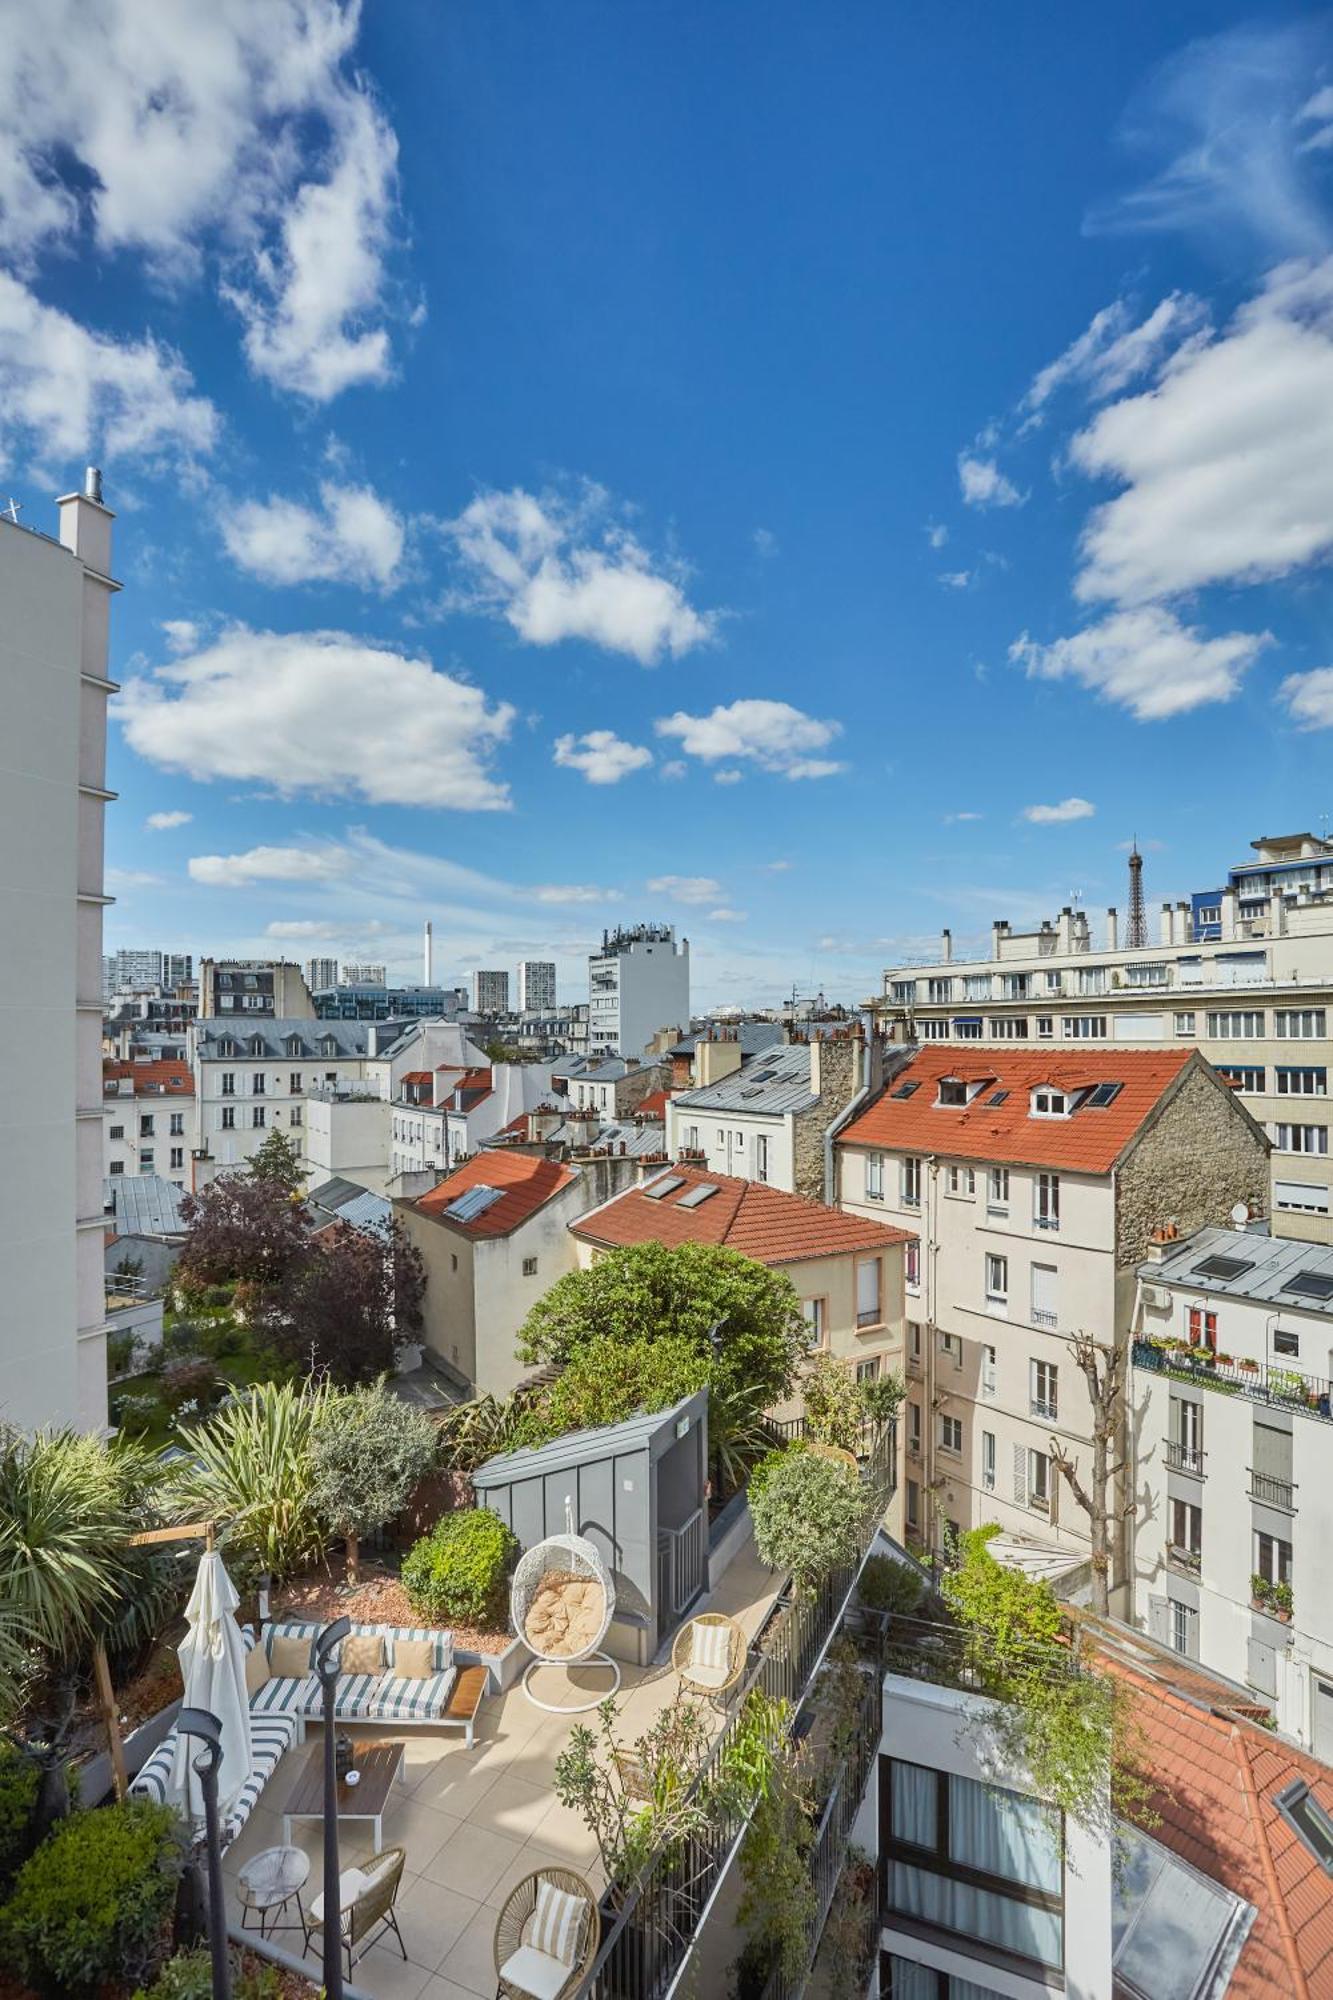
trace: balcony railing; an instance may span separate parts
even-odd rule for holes
[[[1034,1326],[1045,1328],[1054,1329],[1058,1328],[1058,1313],[1047,1309],[1040,1309],[1034,1307],[1031,1312],[1031,1319]]]
[[[710,1899],[747,1827],[749,1813],[738,1808],[718,1816],[703,1831],[658,1852],[620,1904],[606,1907],[603,1942],[591,1972],[579,1992],[579,2000],[661,2000],[671,1989],[689,1951]],[[864,1499],[860,1558],[831,1575],[810,1595],[782,1598],[752,1651],[748,1667],[696,1784],[701,1787],[714,1779],[738,1730],[746,1698],[753,1688],[787,1703],[794,1720],[847,1606],[864,1558],[883,1519],[894,1485],[894,1426],[883,1426],[861,1470]]]
[[[1168,1560],[1171,1565],[1192,1575],[1199,1575],[1201,1568],[1201,1550],[1193,1550],[1173,1544],[1168,1547]]]
[[[1297,1486],[1296,1482],[1282,1480],[1273,1476],[1260,1473],[1250,1467],[1250,1498],[1292,1513],[1296,1511],[1294,1496]]]
[[[1169,1469],[1189,1474],[1201,1478],[1206,1477],[1204,1462],[1207,1454],[1199,1446],[1175,1440],[1164,1440],[1166,1463]]]
[[[1131,1344],[1134,1367],[1230,1395],[1242,1394],[1254,1400],[1333,1422],[1333,1388],[1327,1379],[1308,1376],[1296,1370],[1257,1363],[1245,1364],[1217,1359],[1205,1349],[1184,1349],[1138,1339]]]
[[[1053,1397],[1042,1397],[1034,1395],[1030,1399],[1030,1414],[1034,1417],[1051,1422],[1057,1421],[1057,1400]]]

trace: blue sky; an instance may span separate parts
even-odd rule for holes
[[[441,974],[554,954],[570,994],[603,923],[664,916],[692,937],[697,1003],[770,1001],[793,984],[854,1000],[949,923],[960,939],[1046,914],[1078,892],[1093,910],[1121,896],[1125,841],[1138,834],[1154,898],[1213,883],[1256,834],[1323,823],[1333,713],[1328,559],[1333,541],[1333,31],[1327,14],[1180,4],[1096,10],[974,5],[523,4],[212,4],[53,0],[9,13],[0,64],[0,481],[40,527],[87,459],[104,464],[125,591],[115,607],[109,942],[378,958],[415,977],[422,918],[433,918]]]

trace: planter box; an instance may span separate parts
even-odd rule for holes
[[[487,1653],[460,1647],[455,1650],[455,1662],[461,1666],[480,1665],[487,1670],[491,1693],[498,1695],[504,1692],[515,1683],[529,1655],[528,1649],[518,1637],[514,1637],[500,1653]]]
[[[133,1778],[174,1727],[181,1701],[178,1697],[126,1736],[123,1744],[127,1775]],[[108,1797],[113,1789],[113,1774],[109,1750],[104,1749],[79,1766],[79,1803],[85,1806],[95,1806]]]

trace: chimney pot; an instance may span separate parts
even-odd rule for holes
[[[101,469],[89,466],[85,471],[83,489],[83,496],[99,504],[103,504],[103,490]]]

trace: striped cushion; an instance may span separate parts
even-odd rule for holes
[[[713,1669],[726,1669],[730,1662],[731,1631],[728,1625],[707,1625],[696,1621],[691,1634],[691,1666]]]
[[[250,1697],[251,1716],[279,1713],[295,1716],[319,1713],[322,1701],[320,1682],[313,1674],[302,1679],[294,1677],[272,1677]]]
[[[353,1675],[340,1675],[336,1684],[335,1703],[335,1714],[342,1719],[353,1719],[364,1713],[383,1676],[378,1673],[365,1673]]]
[[[381,1677],[365,1711],[367,1719],[386,1721],[408,1721],[441,1713],[447,1703],[457,1672],[451,1668],[424,1679],[396,1677],[390,1673]]]
[[[536,1905],[527,1942],[534,1949],[557,1959],[571,1969],[578,1961],[587,1914],[586,1904],[580,1897],[561,1890],[546,1880],[538,1882]]]
[[[293,1715],[276,1714],[252,1719],[251,1730],[252,1764],[251,1776],[229,1807],[222,1831],[222,1844],[225,1848],[235,1839],[246,1823],[258,1799],[282,1756],[295,1740],[296,1721]],[[173,1729],[132,1781],[130,1791],[133,1795],[147,1797],[159,1803],[164,1801],[175,1754],[177,1732]]]

